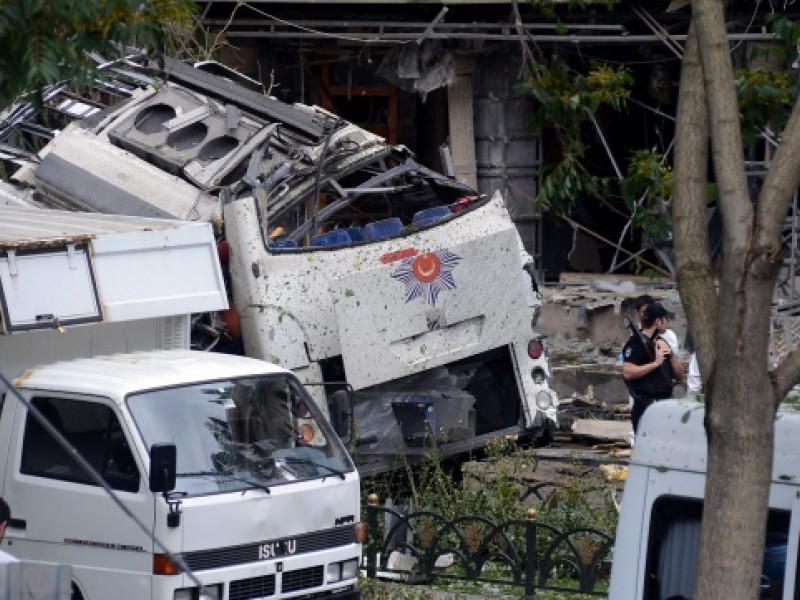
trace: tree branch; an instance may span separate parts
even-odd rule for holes
[[[723,1],[717,0],[693,0],[692,5],[693,14],[692,21],[696,29],[703,69],[712,143],[712,153],[717,181],[719,185],[722,216],[725,234],[724,246],[734,252],[722,252],[730,258],[749,245],[753,212],[752,204],[743,200],[749,196],[745,174],[739,112],[729,45],[725,26]]]
[[[714,286],[709,248],[706,209],[708,148],[709,131],[703,75],[696,30],[693,24],[689,29],[681,71],[678,102],[673,192],[673,204],[676,266],[676,277],[698,357],[701,372],[704,376],[704,387],[708,389],[709,376],[715,364],[717,324],[717,298]]]
[[[800,177],[800,97],[793,107],[792,114],[784,129],[778,149],[771,163],[770,168],[760,193],[757,205],[757,221],[756,246],[763,248],[768,248],[776,255],[781,246],[780,235],[784,219],[788,211]]]
[[[774,383],[776,400],[779,404],[794,386],[800,382],[800,352],[796,350],[789,353],[780,364],[780,365],[770,373]]]

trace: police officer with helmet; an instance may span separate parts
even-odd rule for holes
[[[661,334],[669,328],[669,322],[675,315],[665,309],[661,303],[653,302],[643,311],[641,331],[631,335],[623,350],[623,376],[629,388],[633,401],[632,420],[634,432],[637,431],[639,420],[646,409],[654,402],[671,397],[674,382],[684,380],[684,368],[678,357],[672,352],[667,341],[661,338]]]

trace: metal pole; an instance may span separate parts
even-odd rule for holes
[[[654,35],[585,35],[529,34],[523,37],[515,33],[503,34],[446,32],[432,32],[427,39],[466,39],[492,41],[518,41],[522,39],[529,39],[538,43],[571,44],[622,44],[629,45],[647,43],[661,43],[661,39]],[[250,30],[248,31],[232,31],[227,33],[227,38],[313,39],[334,39],[338,38],[366,43],[379,43],[392,45],[397,43],[414,41],[419,32],[408,32],[373,34],[360,34],[354,33],[343,35],[321,31],[266,31]],[[771,41],[777,38],[772,34],[750,33],[752,34],[728,34],[728,41]],[[686,35],[676,35],[672,38],[685,42]]]
[[[535,598],[536,576],[536,566],[537,526],[536,522],[537,512],[535,508],[530,508],[527,513],[526,526],[526,551],[524,595],[522,599],[527,600]]]
[[[375,580],[377,571],[377,554],[379,541],[382,537],[379,530],[378,523],[378,506],[379,498],[377,494],[373,493],[367,497],[367,542],[366,546],[367,558],[367,577]]]

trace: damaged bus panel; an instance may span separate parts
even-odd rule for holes
[[[124,101],[70,124],[39,152],[40,161],[23,161],[14,179],[35,190],[36,201],[44,205],[144,216],[204,220],[219,224],[220,247],[236,315],[202,320],[210,345],[241,332],[244,353],[273,362],[295,371],[340,435],[356,449],[356,457],[366,474],[389,469],[397,456],[418,457],[436,445],[443,456],[481,447],[492,434],[523,434],[544,442],[555,428],[557,399],[550,383],[550,369],[544,343],[534,328],[540,301],[532,260],[525,250],[500,193],[487,197],[418,163],[412,153],[317,107],[286,104],[237,84],[238,73],[224,78],[179,62],[167,61],[161,73],[130,63],[152,85],[132,88]],[[7,119],[22,113],[13,107]]]

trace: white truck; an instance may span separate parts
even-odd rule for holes
[[[625,486],[615,541],[609,595],[609,600],[692,600],[699,546],[701,521],[706,475],[706,442],[703,405],[694,401],[680,400],[658,402],[646,411],[641,423]],[[769,501],[769,513],[763,565],[761,598],[791,600],[800,597],[800,571],[798,567],[798,547],[800,540],[800,414],[796,408],[784,407],[776,421],[775,444]]]
[[[15,387],[100,474],[127,508],[145,527],[147,534],[131,520],[54,439],[10,389],[0,387],[0,494],[11,506],[12,516],[2,548],[23,561],[72,565],[74,599],[243,600],[257,598],[358,598],[356,579],[364,531],[359,522],[359,477],[343,446],[296,377],[283,368],[249,358],[189,350],[190,313],[225,309],[226,295],[211,228],[209,224],[0,207],[0,369],[15,380]],[[183,571],[153,542],[155,537],[183,561],[193,575]]]
[[[441,456],[481,447],[491,435],[523,434],[544,443],[556,426],[557,406],[546,349],[535,327],[540,300],[531,257],[525,250],[500,194],[484,199],[473,190],[418,164],[408,151],[316,107],[288,105],[236,84],[237,73],[226,79],[168,59],[165,73],[139,70],[154,77],[152,86],[135,89],[128,100],[69,125],[41,150],[38,162],[24,162],[13,178],[29,187],[38,203],[111,213],[208,221],[219,224],[235,306],[239,312],[244,354],[274,362],[296,373],[342,437],[353,444],[362,474],[388,469],[399,454],[414,460],[437,444]],[[11,122],[26,111],[12,106],[6,117]],[[212,318],[205,328],[213,330],[220,321]]]

